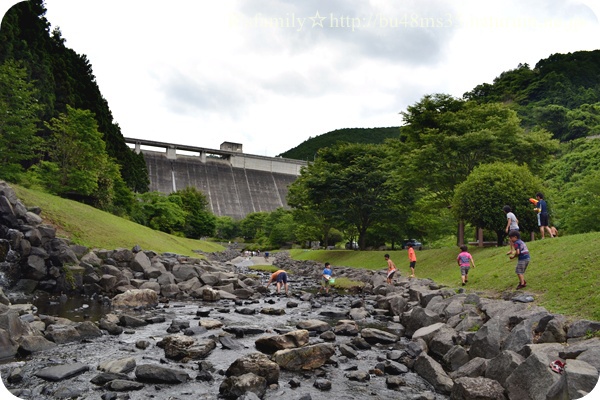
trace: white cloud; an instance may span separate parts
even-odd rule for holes
[[[223,141],[241,142],[246,153],[274,156],[296,146],[307,139],[339,128],[401,125],[401,112],[428,93],[447,93],[458,96],[522,63],[534,64],[552,54],[597,49],[600,30],[598,8],[594,1],[546,0],[516,1],[496,0],[482,1],[407,0],[402,2],[379,0],[292,1],[288,0],[210,2],[190,0],[46,0],[47,18],[54,28],[59,25],[67,46],[88,57],[100,88],[124,136],[218,149]]]

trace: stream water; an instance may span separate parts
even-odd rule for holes
[[[219,345],[203,360],[213,366],[211,372],[214,378],[213,382],[205,382],[195,379],[200,369],[200,361],[181,363],[164,358],[164,350],[156,345],[166,335],[172,320],[184,320],[197,327],[200,319],[197,315],[198,309],[212,309],[208,318],[220,320],[226,326],[257,326],[265,329],[265,336],[296,329],[298,321],[317,318],[323,320],[322,312],[341,312],[350,300],[344,296],[325,298],[321,307],[315,308],[313,303],[283,296],[269,296],[257,301],[246,301],[242,304],[224,300],[217,303],[206,303],[201,301],[175,302],[159,306],[152,314],[165,316],[165,322],[157,323],[134,329],[126,329],[124,333],[118,336],[105,335],[96,339],[60,345],[53,349],[32,355],[24,359],[9,361],[0,366],[0,373],[3,377],[13,368],[20,367],[27,378],[20,384],[11,385],[17,389],[24,388],[30,399],[57,399],[54,395],[47,395],[61,389],[80,388],[78,393],[79,399],[98,399],[106,391],[90,383],[90,379],[99,373],[97,367],[101,362],[129,357],[133,357],[138,365],[148,363],[161,364],[186,371],[191,378],[187,383],[171,385],[163,384],[146,384],[142,390],[127,392],[127,398],[132,400],[153,399],[161,400],[184,399],[218,399],[219,387],[224,378],[224,373],[231,364],[242,355],[257,352],[254,343],[261,335],[248,335],[234,339],[243,347],[239,350],[228,350]],[[337,364],[328,364],[315,371],[297,372],[281,371],[278,389],[269,389],[263,399],[299,399],[304,395],[309,395],[312,400],[321,399],[446,399],[448,397],[435,393],[431,385],[412,372],[402,375],[406,385],[397,390],[387,389],[386,376],[370,375],[370,380],[363,382],[351,381],[345,375],[352,370],[369,371],[384,359],[393,346],[374,345],[371,350],[361,350],[355,359],[337,356]],[[100,302],[82,298],[59,297],[37,297],[34,302],[40,313],[46,313],[75,320],[96,320],[111,309]],[[89,371],[70,379],[60,382],[47,382],[35,377],[35,371],[46,366],[74,362],[86,363],[91,367]],[[312,385],[319,376],[332,381],[332,390],[322,391]],[[264,307],[285,308],[285,315],[269,315],[258,313]],[[194,336],[200,338],[214,337],[225,334],[220,328]],[[385,328],[385,323],[376,319],[363,322],[370,326]],[[257,313],[248,315],[236,312],[237,308],[255,308]],[[338,336],[334,344],[338,345],[351,341],[350,337]],[[141,340],[150,342],[150,346],[143,350],[137,348],[136,343]],[[289,383],[292,378],[300,382],[300,387],[292,388]],[[287,302],[293,300],[298,307],[288,308]],[[311,344],[323,341],[317,337],[312,336]],[[328,322],[334,326],[337,321],[333,318],[327,318]],[[397,344],[406,343],[406,338]]]

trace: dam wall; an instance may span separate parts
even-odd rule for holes
[[[136,144],[136,151],[143,153],[147,165],[151,191],[157,191],[167,194],[184,189],[189,186],[197,188],[206,196],[212,212],[218,216],[229,216],[238,220],[253,212],[269,212],[281,207],[289,208],[286,201],[288,185],[295,181],[306,162],[275,157],[266,157],[226,151],[195,148],[191,151],[188,146],[177,146],[177,148],[187,147],[188,152],[200,149],[197,155],[179,154],[174,150],[173,145],[163,144],[167,151],[142,150]]]

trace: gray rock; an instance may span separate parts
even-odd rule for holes
[[[261,353],[253,353],[246,355],[239,358],[230,365],[226,372],[227,377],[244,375],[250,373],[264,377],[267,384],[274,384],[278,383],[280,374],[280,368],[278,364],[270,360],[269,357]]]
[[[417,373],[431,384],[436,390],[446,394],[451,393],[454,384],[451,378],[445,372],[440,364],[426,354],[423,353],[415,360],[414,369]]]
[[[34,376],[50,381],[59,381],[70,378],[83,373],[89,370],[91,368],[87,365],[82,363],[76,363],[72,364],[65,364],[48,367],[42,369],[36,372]]]
[[[186,383],[190,378],[188,374],[181,370],[174,369],[152,364],[143,364],[137,366],[135,370],[135,375],[138,380],[142,382],[157,383]]]
[[[534,351],[530,356],[513,371],[507,379],[505,385],[509,398],[528,400],[545,400],[550,388],[560,379],[559,375],[551,371],[549,364],[554,360],[543,351]]]
[[[452,400],[505,400],[504,389],[497,381],[491,379],[480,377],[463,377],[457,379],[454,383],[450,398]]]
[[[391,344],[396,342],[400,339],[398,336],[375,328],[363,328],[360,332],[361,337],[371,344],[379,343],[386,344]]]
[[[504,350],[494,358],[488,361],[484,377],[496,380],[504,387],[507,379],[510,375],[525,359],[520,355],[513,351],[508,350]]]
[[[266,393],[267,383],[265,378],[256,375],[252,373],[248,373],[243,375],[227,377],[221,384],[219,388],[219,392],[221,396],[227,399],[238,399],[239,397],[251,392],[255,394],[261,399]]]

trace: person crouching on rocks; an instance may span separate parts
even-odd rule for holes
[[[279,270],[273,273],[272,273],[267,283],[266,288],[268,288],[271,283],[275,281],[276,283],[277,290],[277,294],[280,294],[280,290],[282,285],[284,286],[285,290],[285,294],[288,295],[288,281],[287,274],[285,270]]]

